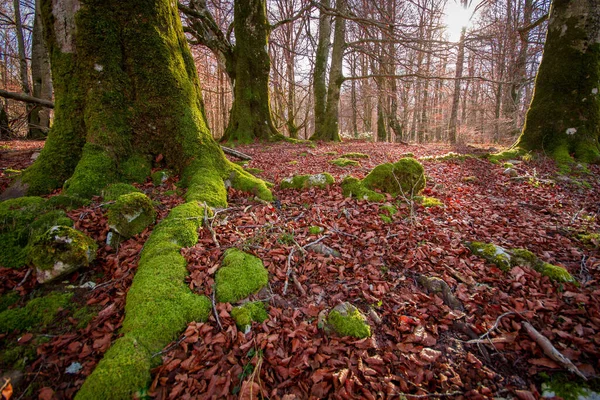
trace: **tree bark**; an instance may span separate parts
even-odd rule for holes
[[[12,131],[9,126],[8,117],[4,107],[4,102],[0,102],[0,139],[7,139],[11,136],[12,132]]]
[[[536,79],[533,98],[527,114],[524,129],[515,147],[525,150],[542,150],[560,163],[569,163],[573,158],[585,162],[600,162],[600,150],[598,139],[600,132],[600,9],[594,0],[554,0],[551,8],[547,35],[542,59]]]
[[[329,58],[329,53],[331,30],[331,17],[323,10],[330,7],[330,0],[320,0],[321,7],[319,21],[319,27],[317,47],[315,57],[315,63],[313,75],[314,111],[315,126],[314,135],[320,137],[323,128],[325,120],[327,97],[327,92],[326,75]]]
[[[43,25],[40,13],[41,2],[36,0],[35,5],[34,23],[33,27],[32,40],[31,72],[33,84],[33,97],[39,98],[45,100],[52,101],[53,90],[51,76],[49,54],[43,36]],[[29,129],[28,138],[33,139],[46,138],[50,125],[50,110],[39,106],[34,106],[31,110],[29,120]]]
[[[456,65],[454,88],[450,118],[448,130],[448,137],[451,144],[455,144],[457,141],[457,121],[461,87],[461,80],[463,71],[466,27],[463,27],[461,33],[458,49]]]
[[[27,62],[22,22],[20,8],[20,0],[13,0],[15,27],[19,59],[19,67],[22,92],[26,95],[31,95],[31,88],[29,80],[29,76]],[[30,103],[26,103],[26,112],[28,124],[28,132],[27,136],[29,136],[31,111],[33,107]]]

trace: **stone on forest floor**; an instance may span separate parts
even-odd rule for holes
[[[281,181],[280,186],[281,189],[304,189],[314,187],[324,188],[334,183],[335,181],[333,177],[328,173],[321,173],[313,175],[296,175],[292,177],[285,178]]]
[[[221,267],[217,271],[215,277],[215,284],[216,298],[218,302],[226,302],[235,303],[257,292],[268,283],[268,272],[259,258],[235,248],[231,248],[226,251]]]
[[[89,266],[96,256],[97,245],[92,239],[83,233],[67,226],[56,226],[51,228],[45,233],[36,238],[32,244],[29,256],[36,269],[36,275],[39,283],[46,283],[66,274],[70,273],[80,268]]]
[[[327,323],[330,328],[340,336],[351,336],[362,339],[371,336],[371,329],[366,320],[366,318],[356,307],[346,301],[345,303],[339,304],[330,311],[327,318]]]
[[[423,167],[418,161],[413,158],[404,158],[395,163],[385,163],[377,166],[362,180],[352,177],[346,177],[342,183],[342,188],[344,196],[349,197],[355,197],[372,201],[383,201],[385,196],[375,191],[376,190],[396,196],[401,195],[411,198],[418,194],[424,189],[426,181]]]
[[[521,248],[507,249],[492,243],[471,242],[466,244],[473,253],[485,259],[489,262],[497,266],[504,271],[509,271],[512,267],[519,266],[525,266],[533,269],[554,281],[575,283],[576,282],[572,275],[563,267],[557,266],[540,260],[536,255],[529,251]]]
[[[135,192],[119,196],[115,204],[110,207],[108,214],[108,223],[111,230],[119,234],[123,239],[127,239],[144,231],[144,229],[154,222],[156,214],[151,200],[145,194]]]

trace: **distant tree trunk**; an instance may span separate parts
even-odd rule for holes
[[[43,25],[40,13],[41,2],[39,0],[35,2],[35,13],[32,37],[32,48],[31,67],[33,86],[33,96],[39,98],[51,101],[53,91],[50,68],[50,63],[49,54],[43,36]],[[30,113],[28,138],[33,139],[45,138],[50,127],[50,109],[38,106],[34,106]]]
[[[324,9],[330,8],[330,0],[320,0],[320,4],[324,8],[320,10],[318,40],[315,58],[315,63],[313,75],[314,111],[315,126],[314,133],[315,137],[320,137],[324,126],[326,110],[327,96],[327,86],[326,79],[327,67],[329,59],[329,53],[331,30],[331,16],[326,13]]]
[[[464,55],[465,47],[465,43],[466,27],[462,27],[458,49],[455,75],[454,90],[452,100],[452,105],[449,124],[448,127],[448,137],[451,144],[455,144],[457,141],[457,121],[461,87],[461,80],[463,72]]]
[[[505,44],[504,39],[499,39],[499,45],[501,46],[498,59],[498,71],[497,78],[498,82],[496,88],[495,98],[494,119],[494,142],[497,143],[500,141],[501,131],[501,120],[500,122],[501,114],[501,106],[504,89],[503,91],[504,86],[502,82],[504,78],[505,74],[506,42]]]
[[[273,123],[270,109],[269,88],[270,59],[268,52],[268,38],[270,27],[266,15],[266,0],[236,0],[234,6],[234,25],[236,42],[234,50],[236,77],[234,88],[234,98],[228,126],[222,139],[223,142],[234,141],[242,143],[248,143],[257,139],[268,141],[279,135]]]
[[[344,17],[336,16],[335,20],[334,39],[331,59],[331,63],[327,93],[325,117],[321,131],[316,131],[310,140],[341,141],[339,129],[339,103],[341,87],[343,80],[342,68],[345,45],[345,28],[346,22]],[[338,0],[336,6],[337,12],[342,15],[346,13],[346,0]]]
[[[365,132],[372,133],[373,103],[372,104],[370,81],[361,81],[361,99],[363,111],[362,117],[363,125],[363,131]],[[360,70],[361,68],[361,75],[369,75],[369,67],[367,57],[364,53],[361,57]]]
[[[351,96],[352,118],[352,126],[353,136],[356,140],[359,136],[358,127],[358,119],[357,98],[356,81],[354,78],[351,83]],[[356,54],[352,58],[351,70],[352,76],[357,76],[357,69]]]
[[[7,139],[11,136],[12,132],[9,126],[8,120],[8,116],[5,110],[4,106],[4,102],[0,101],[0,140]]]
[[[541,150],[563,164],[572,160],[571,155],[582,162],[600,162],[599,136],[600,129],[600,8],[594,0],[554,0],[551,8],[547,35],[542,59],[536,79],[533,98],[527,114],[524,128],[516,146],[525,150]]]
[[[19,66],[21,85],[22,92],[27,95],[31,95],[31,89],[29,81],[29,77],[26,54],[22,22],[20,8],[20,0],[13,0],[16,35],[19,59]],[[27,135],[29,136],[29,128],[31,111],[34,106],[32,104],[26,103],[26,112],[28,123],[28,131]]]
[[[377,142],[386,142],[387,138],[387,132],[385,122],[385,114],[383,96],[378,96],[377,115]]]

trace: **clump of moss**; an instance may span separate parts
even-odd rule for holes
[[[260,174],[264,172],[262,169],[256,168],[245,168],[245,171],[255,176]]]
[[[159,186],[165,182],[167,181],[167,180],[171,175],[170,171],[164,170],[160,170],[151,174],[151,179],[154,185],[155,186]]]
[[[298,161],[296,160],[292,160],[287,164],[292,165],[297,165],[298,163]]]
[[[217,301],[234,303],[258,291],[268,283],[268,272],[259,258],[234,248],[230,248],[226,252],[221,267],[217,270],[215,278],[215,288]]]
[[[426,156],[421,159],[425,160],[444,161],[456,160],[457,161],[464,161],[469,158],[474,158],[474,156],[470,154],[458,154],[454,152],[449,152],[447,153],[442,155],[432,156]]]
[[[366,159],[370,157],[369,155],[363,153],[355,152],[349,152],[351,153],[346,153],[341,155],[340,158],[353,159]]]
[[[424,197],[420,197],[420,204],[427,208],[443,206],[444,205],[442,201],[436,198],[432,197],[422,196]]]
[[[412,158],[404,158],[395,163],[389,163],[381,164],[374,168],[361,182],[364,186],[372,190],[378,189],[386,193],[396,196],[402,193],[406,195],[415,195],[424,189],[426,181],[423,166],[416,160]]]
[[[50,197],[47,201],[47,208],[58,208],[67,210],[74,209],[85,206],[90,204],[90,200],[78,197],[65,195],[61,194],[56,196]]]
[[[335,181],[333,177],[327,172],[313,175],[296,175],[292,177],[285,178],[281,181],[280,186],[281,189],[303,189],[313,187],[325,188],[326,187],[333,184]]]
[[[317,235],[321,233],[324,229],[322,227],[318,226],[312,226],[310,227],[309,228],[309,234],[313,235]]]
[[[265,201],[272,201],[273,197],[271,192],[264,181],[254,176],[246,171],[242,168],[234,165],[229,175],[229,181],[234,188],[241,191],[252,194]]]
[[[149,158],[144,156],[140,154],[134,154],[121,164],[120,169],[122,177],[124,181],[129,182],[144,183],[148,177],[151,173],[151,162]]]
[[[83,329],[87,327],[87,326],[99,312],[94,308],[86,305],[78,309],[73,313],[73,317],[77,322],[77,329]]]
[[[231,315],[235,321],[238,328],[245,333],[248,332],[253,321],[260,323],[269,318],[263,302],[257,301],[259,302],[248,302],[240,306],[232,308]]]
[[[31,300],[23,307],[6,310],[0,313],[0,332],[5,333],[16,331],[22,331],[34,327],[41,328],[51,323],[59,311],[69,305],[72,297],[72,293],[58,293],[54,292],[42,297],[36,298]]]
[[[371,336],[371,329],[365,318],[356,307],[348,303],[342,303],[329,312],[327,319],[329,326],[338,334],[342,336],[351,336],[362,339]]]
[[[204,165],[200,161],[195,161],[185,169],[182,177],[182,181],[187,187],[185,198],[187,202],[191,202],[195,201],[201,203],[205,203],[209,206],[223,208],[227,207],[227,192],[223,182],[223,178],[214,168],[210,168]]]
[[[331,156],[333,155],[337,155],[338,153],[335,151],[330,151],[326,152],[323,154]]]
[[[84,198],[90,198],[94,195],[98,195],[107,185],[118,181],[116,164],[114,159],[100,146],[89,143],[85,143],[82,155],[72,176],[65,183],[63,188],[66,195]]]
[[[392,216],[393,216],[398,213],[398,209],[394,206],[390,204],[384,204],[386,205],[382,205],[379,207],[381,211],[384,211],[387,215]]]
[[[117,200],[110,208],[108,212],[108,223],[110,228],[126,239],[138,234],[142,232],[147,227],[154,222],[156,215],[152,202],[144,193],[131,193],[119,196]]]
[[[346,197],[355,197],[358,199],[372,201],[376,202],[380,202],[385,200],[385,196],[382,194],[369,189],[364,186],[360,180],[351,176],[347,176],[341,183],[343,195]]]
[[[487,158],[491,163],[496,164],[501,164],[501,162],[508,160],[512,160],[520,158],[526,153],[520,149],[510,149],[508,150],[494,154],[489,154],[484,158]]]
[[[510,255],[507,250],[499,246],[495,245],[491,243],[475,242],[471,242],[467,244],[471,251],[475,254],[483,258],[489,262],[494,264],[504,271],[509,271],[511,268],[511,259]]]
[[[548,277],[552,280],[558,282],[565,282],[574,283],[576,282],[572,275],[568,272],[565,268],[558,266],[545,262],[540,262],[542,263],[537,263],[534,267],[534,269],[543,275]]]
[[[591,246],[597,248],[600,246],[600,234],[598,233],[592,233],[590,234],[581,234],[577,236],[577,237],[580,241],[586,245]]]
[[[47,282],[57,277],[75,270],[83,266],[88,266],[94,259],[96,255],[97,245],[92,239],[83,233],[66,226],[54,226],[43,234],[37,237],[31,245],[31,249],[29,253],[29,258],[36,268],[38,282],[42,283]]]
[[[379,214],[379,216],[384,223],[392,223],[392,218],[384,214]]]
[[[593,391],[599,391],[600,380],[596,379],[594,381],[584,381],[580,378],[574,378],[562,373],[553,374],[551,378],[545,373],[540,373],[540,376],[546,381],[541,385],[543,398],[559,397],[565,400],[576,400],[584,398],[594,399],[598,397],[598,393]]]
[[[249,160],[237,160],[239,161],[234,161],[233,163],[240,166],[245,166],[249,164]]]
[[[141,193],[141,191],[135,187],[129,184],[125,183],[116,183],[108,186],[102,191],[102,194],[104,201],[115,201],[121,196],[126,194],[135,193]]]
[[[357,166],[361,164],[357,161],[350,159],[341,157],[334,160],[330,160],[329,163],[335,165],[339,167],[353,166]]]
[[[20,300],[21,296],[15,291],[11,291],[0,296],[0,312],[2,312],[6,310],[11,306],[15,304]]]

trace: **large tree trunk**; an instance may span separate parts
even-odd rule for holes
[[[49,56],[43,36],[43,25],[40,13],[41,2],[38,0],[35,4],[35,13],[32,37],[32,47],[31,70],[33,85],[33,97],[51,101],[53,91],[51,77]],[[29,129],[28,138],[33,139],[45,138],[50,127],[50,109],[39,106],[34,106],[31,110],[29,120]]]
[[[19,66],[22,92],[27,95],[31,95],[31,90],[27,62],[23,28],[20,9],[20,0],[13,0],[14,14],[18,52],[19,58]],[[29,136],[29,127],[31,112],[33,105],[26,103],[26,112],[28,123],[28,131],[27,136]]]
[[[448,137],[451,144],[455,144],[457,141],[457,128],[458,110],[460,102],[461,80],[463,72],[464,57],[466,28],[463,26],[461,33],[458,49],[455,73],[454,92],[453,91],[452,105],[448,130]]]
[[[234,85],[234,97],[229,124],[221,141],[237,141],[241,143],[247,143],[257,140],[270,140],[280,135],[273,123],[270,109],[269,88],[270,59],[268,52],[268,37],[270,29],[266,14],[266,0],[236,0],[234,6],[234,25],[236,42],[234,50],[236,77]]]
[[[326,112],[327,92],[326,75],[329,56],[329,51],[331,31],[331,17],[324,11],[330,7],[330,0],[319,0],[322,7],[320,11],[318,39],[315,57],[315,63],[313,75],[314,111],[315,124],[314,135],[319,136],[323,128]]]
[[[334,39],[331,60],[331,64],[327,92],[325,116],[321,130],[314,133],[310,140],[341,141],[339,130],[339,103],[341,87],[343,80],[342,68],[345,45],[345,28],[346,22],[344,18],[340,16],[336,16],[335,23]],[[337,12],[341,15],[345,14],[347,5],[345,0],[338,0],[336,6]]]
[[[558,161],[564,163],[572,160],[571,155],[583,162],[600,162],[600,149],[598,141],[600,130],[600,9],[594,0],[554,0],[551,8],[548,31],[541,63],[537,74],[533,99],[527,114],[524,128],[516,146],[525,150],[542,150]]]

